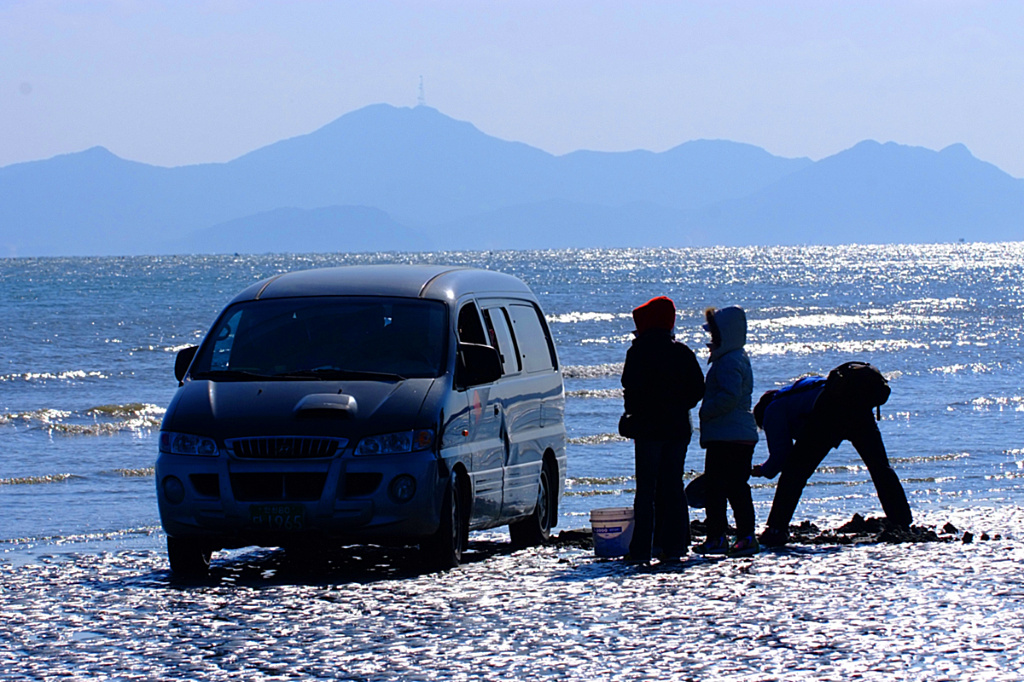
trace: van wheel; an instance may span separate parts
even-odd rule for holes
[[[441,570],[457,567],[461,562],[463,553],[468,542],[468,522],[463,497],[460,493],[458,475],[453,471],[446,486],[442,503],[440,526],[436,532],[420,545],[429,564]]]
[[[512,543],[515,547],[526,547],[544,544],[550,537],[551,530],[555,524],[554,516],[556,507],[555,495],[557,494],[553,484],[554,479],[549,465],[545,464],[541,472],[537,502],[533,513],[525,519],[508,524]]]
[[[171,570],[176,576],[186,578],[199,578],[208,575],[212,553],[209,548],[193,540],[168,537],[167,542],[168,555]]]

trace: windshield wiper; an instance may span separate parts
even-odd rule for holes
[[[338,368],[322,367],[313,369],[296,370],[273,375],[273,379],[301,379],[334,380],[348,379],[353,380],[366,380],[405,381],[405,377],[399,374],[382,372],[351,370]]]
[[[255,372],[242,370],[210,370],[192,374],[191,377],[198,380],[229,381],[263,381],[276,378],[272,376]]]

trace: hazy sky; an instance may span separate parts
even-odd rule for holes
[[[350,111],[375,103],[415,106],[422,75],[426,103],[493,136],[523,142],[559,155],[578,149],[662,151],[694,138],[719,138],[755,144],[782,156],[826,157],[867,138],[938,149],[957,142],[1016,177],[1024,177],[1024,2],[919,0],[645,2],[618,0],[260,1],[0,0],[0,166],[102,145],[124,158],[165,166],[229,160],[273,141],[310,132]]]

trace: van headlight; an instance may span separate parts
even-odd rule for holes
[[[209,456],[218,456],[219,452],[216,443],[213,439],[189,434],[160,431],[160,451],[164,453],[180,455]]]
[[[371,455],[380,455],[406,453],[418,450],[430,449],[434,441],[434,431],[429,429],[414,430],[385,434],[363,438],[359,443],[354,452],[356,456]]]

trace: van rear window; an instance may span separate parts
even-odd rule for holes
[[[530,372],[553,369],[556,365],[554,349],[545,324],[542,320],[539,310],[534,306],[526,304],[511,304],[507,309],[512,322],[513,332],[525,371]]]
[[[483,310],[485,322],[492,346],[498,350],[503,366],[503,373],[507,375],[517,373],[522,370],[522,362],[520,353],[511,334],[511,324],[507,311],[500,307]]]

